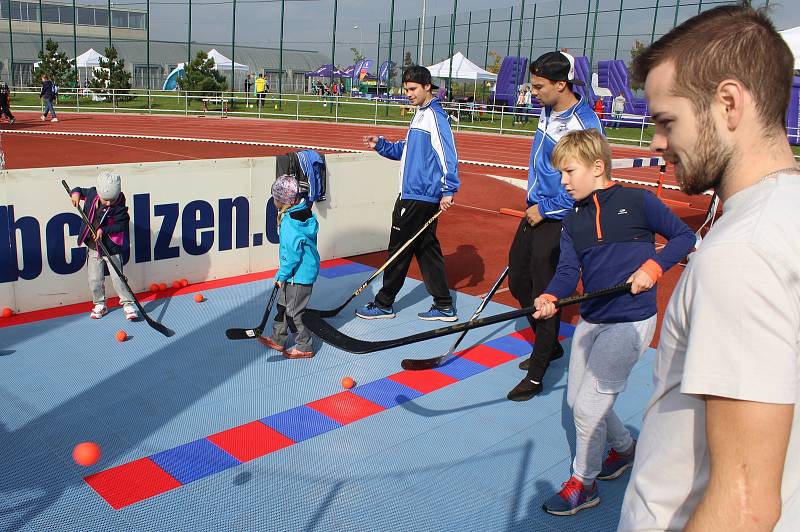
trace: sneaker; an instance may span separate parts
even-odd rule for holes
[[[135,306],[131,304],[123,306],[123,310],[126,320],[132,321],[138,319],[139,315]]]
[[[52,118],[51,121],[53,123],[58,122],[58,119],[56,118]]]
[[[514,401],[526,401],[539,394],[543,389],[543,385],[540,383],[536,384],[533,381],[526,377],[519,382],[507,395],[507,399]]]
[[[432,305],[428,312],[417,313],[418,318],[427,321],[436,321],[453,322],[459,320],[453,307],[440,308],[434,305]]]
[[[283,356],[286,358],[291,359],[308,358],[312,358],[314,355],[313,351],[302,351],[300,350],[295,346],[284,352]]]
[[[358,317],[365,319],[390,319],[396,316],[392,306],[384,307],[375,302],[371,302],[357,309],[355,313]]]
[[[636,440],[634,440],[633,445],[630,451],[624,455],[619,453],[613,448],[609,450],[608,455],[604,462],[600,473],[597,477],[598,480],[613,480],[619,477],[628,469],[632,467],[634,461],[635,453]]]
[[[16,118],[12,118],[10,121],[10,125],[11,123],[12,125],[16,122]]]
[[[278,344],[268,337],[258,337],[257,339],[260,343],[273,350],[280,352],[284,351],[285,347]]]
[[[95,304],[89,316],[93,319],[99,319],[103,317],[103,316],[107,314],[108,310],[105,304]]]
[[[550,358],[550,362],[558,359],[563,357],[564,353],[563,347],[558,343]],[[523,370],[527,371],[529,369],[532,355],[526,359],[521,362],[518,367]]]
[[[45,121],[46,119],[44,115],[41,115],[40,117],[41,121]]]
[[[542,509],[546,512],[554,515],[565,516],[573,515],[579,511],[588,508],[598,505],[600,501],[596,482],[589,488],[584,487],[583,483],[575,477],[571,477],[568,481],[562,484],[562,489],[551,497],[543,504]]]

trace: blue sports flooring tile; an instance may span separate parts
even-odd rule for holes
[[[357,386],[350,391],[355,394],[381,406],[388,409],[410,400],[414,399],[422,395],[422,393],[387,378],[381,379]]]
[[[150,458],[164,470],[181,483],[186,484],[240,464],[240,462],[208,440],[204,438],[152,455]]]
[[[323,433],[340,427],[340,424],[328,417],[307,406],[303,405],[298,407],[266,417],[261,420],[265,424],[283,434],[296,442],[300,442],[319,435]]]
[[[359,274],[367,272],[373,272],[375,268],[358,263],[352,262],[352,263],[326,268],[320,270],[320,276],[330,279],[356,274]]]
[[[465,379],[487,370],[490,368],[463,358],[454,358],[435,369],[439,372],[459,380]]]
[[[488,346],[518,357],[530,355],[532,346],[526,341],[510,336],[504,336],[489,341],[484,344]]]

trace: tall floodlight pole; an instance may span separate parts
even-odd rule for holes
[[[40,28],[40,32],[41,50],[43,56],[44,54],[44,49],[43,28],[42,5],[42,0],[39,0],[39,16]],[[9,11],[9,19],[11,18],[11,14]]]
[[[112,4],[111,0],[108,0],[108,8],[107,6],[108,14],[108,32],[109,48],[113,47],[112,46]]]
[[[148,98],[150,95],[150,91],[152,87],[151,82],[150,54],[150,0],[147,0],[146,5],[146,11],[147,9],[146,18],[146,58],[147,70]]]
[[[422,15],[420,20],[421,26],[420,36],[419,43],[418,60],[418,64],[423,65],[424,36],[425,24],[426,0],[422,0]]]
[[[76,24],[77,18],[76,1],[72,0],[73,16],[73,56],[75,59],[75,63],[76,73],[78,72],[77,61],[77,33]]]
[[[9,34],[10,54],[9,77],[11,80],[11,85],[14,86],[14,74],[13,70],[14,62],[14,55],[12,23],[11,10],[11,0],[7,0],[7,9],[9,14],[8,19],[8,28]]]
[[[282,91],[283,65],[283,49],[284,29],[285,7],[285,0],[281,0],[280,32],[279,55],[278,90],[279,104],[282,108],[282,100],[283,96]]]
[[[189,65],[192,61],[191,54],[191,44],[192,22],[192,0],[188,0],[188,21],[187,44],[187,58],[186,69],[188,70]]]
[[[517,57],[517,61],[520,61],[521,48],[523,27],[525,8],[525,0],[522,0],[520,16],[519,31],[517,51],[516,53]],[[516,90],[518,94],[521,83],[520,78],[520,71],[517,67],[516,86]]]
[[[332,87],[334,80],[334,71],[336,68],[335,54],[336,50],[336,32],[337,22],[338,0],[334,0],[333,20],[332,37],[332,46],[331,57],[332,65],[330,81]]]
[[[236,0],[233,0],[232,5],[232,39],[231,46],[232,44],[231,59],[231,92],[236,92],[235,77],[235,46],[236,24]]]
[[[451,22],[450,42],[449,51],[449,67],[447,87],[447,99],[452,101],[452,82],[453,60],[454,50],[455,28],[456,21],[458,0],[454,0],[453,7],[453,12]]]

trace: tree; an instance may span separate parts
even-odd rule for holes
[[[646,49],[646,45],[637,39],[633,45],[630,51],[631,63]],[[640,83],[633,82],[632,77],[630,71],[630,67],[628,67],[629,81],[631,89],[638,90],[644,90],[644,85]]]
[[[501,67],[502,57],[496,52],[492,50],[487,54],[492,58],[492,62],[486,66],[486,70],[495,74],[499,73]]]
[[[208,57],[207,53],[201,50],[197,54],[196,58],[185,68],[183,77],[179,77],[177,81],[178,87],[183,91],[190,91],[197,92],[199,96],[213,96],[217,93],[225,91],[228,89],[226,77],[214,68],[215,64],[214,59]]]
[[[353,63],[354,65],[358,63],[360,61],[365,59],[365,57],[361,52],[360,50],[352,46],[351,50],[353,54]]]
[[[100,67],[93,70],[93,77],[90,81],[88,86],[96,92],[100,92],[112,89],[117,100],[124,101],[132,98],[129,93],[131,88],[130,77],[130,73],[124,69],[124,60],[118,57],[118,52],[113,45],[110,47],[106,47],[104,51],[106,59],[100,59]]]
[[[66,53],[58,51],[60,45],[51,39],[47,39],[45,47],[45,52],[40,51],[38,55],[39,66],[34,69],[34,82],[37,86],[41,86],[41,77],[46,74],[53,83],[58,86],[73,87],[77,86],[77,69],[73,67],[68,58]]]

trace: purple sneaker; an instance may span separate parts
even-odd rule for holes
[[[598,480],[613,480],[621,476],[625,471],[633,466],[635,452],[636,440],[634,440],[631,450],[625,454],[621,454],[612,448],[608,453],[608,455],[604,462],[600,473],[597,477]]]

